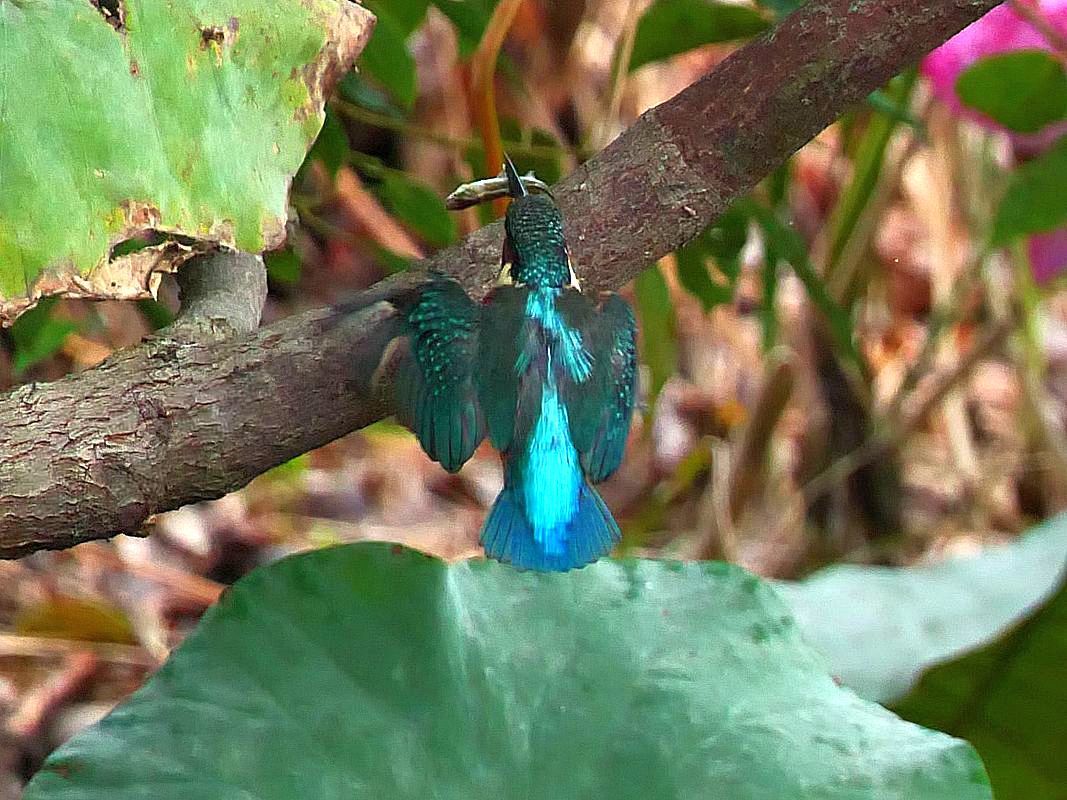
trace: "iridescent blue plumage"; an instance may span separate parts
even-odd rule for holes
[[[628,304],[612,295],[599,306],[576,289],[558,209],[549,197],[521,195],[510,205],[505,222],[504,272],[513,283],[496,288],[479,307],[455,283],[442,278],[423,291],[406,315],[411,349],[398,377],[397,403],[402,419],[415,430],[425,450],[448,469],[458,469],[486,433],[504,461],[504,488],[487,517],[481,536],[487,555],[527,570],[565,570],[582,566],[609,552],[620,536],[617,524],[591,484],[608,478],[621,462],[633,408],[636,376],[635,325]]]
[[[398,371],[396,383],[396,405],[399,419],[414,430],[424,450],[450,472],[457,471],[470,457],[485,435],[485,422],[477,399],[474,372],[479,316],[479,310],[456,282],[442,278],[431,283],[421,292],[415,304],[405,315],[410,348]]]

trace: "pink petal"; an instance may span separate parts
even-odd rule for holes
[[[955,92],[956,81],[961,73],[982,57],[1027,49],[1052,50],[1051,44],[1030,23],[1016,13],[1012,6],[1005,2],[928,55],[922,63],[921,72],[930,80],[935,96],[951,108],[955,114],[976,120],[991,129],[1005,130],[1002,126],[985,116],[962,106]],[[1030,153],[1038,152],[1046,148],[1067,131],[1067,124],[1057,123],[1035,134],[1019,134],[1008,131],[1014,144],[1021,150]],[[1042,0],[1039,5],[1046,21],[1067,37],[1067,0]]]
[[[1034,235],[1029,238],[1028,245],[1028,251],[1033,277],[1038,284],[1046,284],[1067,271],[1067,228],[1061,228],[1050,232]]]

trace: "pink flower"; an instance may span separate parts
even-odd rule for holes
[[[921,71],[931,82],[934,95],[958,115],[974,120],[988,128],[1008,133],[1016,156],[1024,159],[1045,151],[1067,132],[1067,123],[1056,122],[1033,134],[1023,134],[1005,129],[1002,125],[977,111],[963,106],[956,93],[956,85],[959,75],[981,58],[1026,49],[1052,51],[1052,46],[1043,34],[1007,2],[993,10],[928,55],[922,63]],[[1044,285],[1067,271],[1067,227],[1031,236],[1028,241],[1028,251],[1034,280]],[[1034,6],[1048,24],[1067,38],[1067,0],[1021,0]]]
[[[1028,253],[1033,277],[1038,284],[1047,284],[1067,270],[1067,228],[1061,228],[1050,232],[1032,235],[1028,241]]]
[[[1005,130],[1002,126],[983,114],[963,106],[956,94],[955,87],[960,74],[983,57],[1027,49],[1052,50],[1050,43],[1031,23],[1017,13],[1010,3],[1003,3],[928,55],[922,63],[921,71],[931,82],[935,96],[958,114],[975,120],[992,129]],[[1067,131],[1067,124],[1055,123],[1034,134],[1021,134],[1008,131],[1013,143],[1020,154],[1033,154],[1045,150]],[[1041,0],[1038,5],[1041,14],[1050,25],[1067,37],[1067,0]]]

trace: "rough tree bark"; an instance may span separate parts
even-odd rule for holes
[[[389,297],[419,279],[411,274],[383,283],[366,294],[363,309],[339,322],[328,308],[303,314],[250,334],[193,338],[179,330],[167,332],[88,371],[45,385],[24,385],[0,400],[0,556],[9,557],[139,530],[148,515],[227,493],[273,466],[377,420],[388,411],[369,381],[385,343],[397,332]],[[586,289],[616,288],[702,230],[740,196],[848,108],[905,67],[998,4],[998,0],[811,0],[774,30],[735,53],[710,74],[644,116],[614,142],[553,189],[568,221],[568,237]],[[493,224],[430,259],[426,267],[454,275],[473,292],[484,291],[496,275],[501,231]]]

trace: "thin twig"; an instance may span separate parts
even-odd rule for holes
[[[350,219],[373,241],[387,250],[407,258],[420,259],[424,256],[423,250],[414,239],[382,206],[375,196],[366,189],[355,172],[349,168],[343,166],[338,172],[335,179],[336,191],[334,199]]]
[[[495,88],[495,77],[498,55],[519,8],[522,0],[501,0],[493,11],[478,48],[471,62],[471,99],[473,115],[476,120],[485,151],[485,167],[487,175],[496,175],[503,167],[504,154],[496,105]],[[502,216],[507,204],[505,199],[493,201],[493,208],[497,216]]]
[[[185,600],[205,608],[216,603],[226,587],[221,583],[164,563],[148,560],[126,558],[122,556],[113,548],[97,543],[88,543],[83,546],[86,555],[90,554],[116,571],[121,571],[164,587]]]
[[[889,419],[897,419],[907,397],[922,377],[927,374],[937,353],[942,334],[947,330],[966,324],[974,315],[967,312],[963,305],[965,300],[978,284],[978,274],[984,257],[975,260],[967,266],[961,279],[954,286],[951,298],[945,303],[936,305],[929,318],[926,336],[918,356],[907,371],[899,387],[888,404],[884,416]]]
[[[402,134],[411,138],[424,140],[454,150],[484,152],[484,145],[479,139],[456,137],[416,125],[408,121],[372,111],[339,99],[333,99],[330,105],[353,121]],[[568,152],[563,148],[511,140],[502,141],[502,146],[509,154],[548,159],[564,157]]]
[[[805,485],[802,489],[802,496],[808,506],[844,481],[856,471],[865,466],[898,451],[926,421],[931,412],[941,404],[946,395],[970,375],[979,362],[988,357],[1001,347],[1009,333],[1015,328],[1014,324],[1008,321],[999,323],[981,339],[924,400],[917,410],[889,436],[872,438],[855,450],[839,459]]]
[[[333,239],[360,248],[366,244],[366,240],[328,221],[317,213],[314,201],[309,198],[294,194],[291,198],[291,203],[297,212],[301,225],[327,239]]]
[[[105,642],[96,642],[45,637],[27,636],[4,633],[0,633],[0,658],[52,658],[83,652],[90,652],[104,662],[154,668],[160,663],[143,648],[135,645]]]
[[[594,151],[607,145],[611,138],[611,132],[618,121],[629,72],[629,67],[636,38],[637,23],[640,17],[641,0],[630,0],[627,10],[622,33],[615,55],[615,64],[606,112],[601,120],[591,144]]]
[[[695,550],[699,559],[709,559],[721,554],[730,560],[736,549],[734,530],[744,511],[761,486],[762,475],[773,433],[792,396],[795,380],[795,360],[791,352],[779,347],[768,355],[764,381],[751,418],[745,426],[732,459],[726,447],[715,450],[713,458],[714,473],[705,500],[709,513],[701,515],[704,522]]]
[[[94,653],[83,651],[66,655],[60,668],[44,683],[26,695],[16,711],[9,717],[5,726],[8,732],[19,738],[28,739],[38,735],[56,711],[81,692],[97,673],[101,663]]]
[[[1047,472],[1045,492],[1054,507],[1061,507],[1067,500],[1067,439],[1045,413],[1047,391],[1044,386],[1047,369],[1047,357],[1042,345],[1040,322],[1041,298],[1033,276],[1030,260],[1024,242],[1016,242],[1013,248],[1014,289],[1021,321],[1019,336],[1022,351],[1018,368],[1020,373],[1023,402],[1023,425],[1027,435],[1029,448],[1033,451],[1043,451],[1060,462],[1060,469]]]

